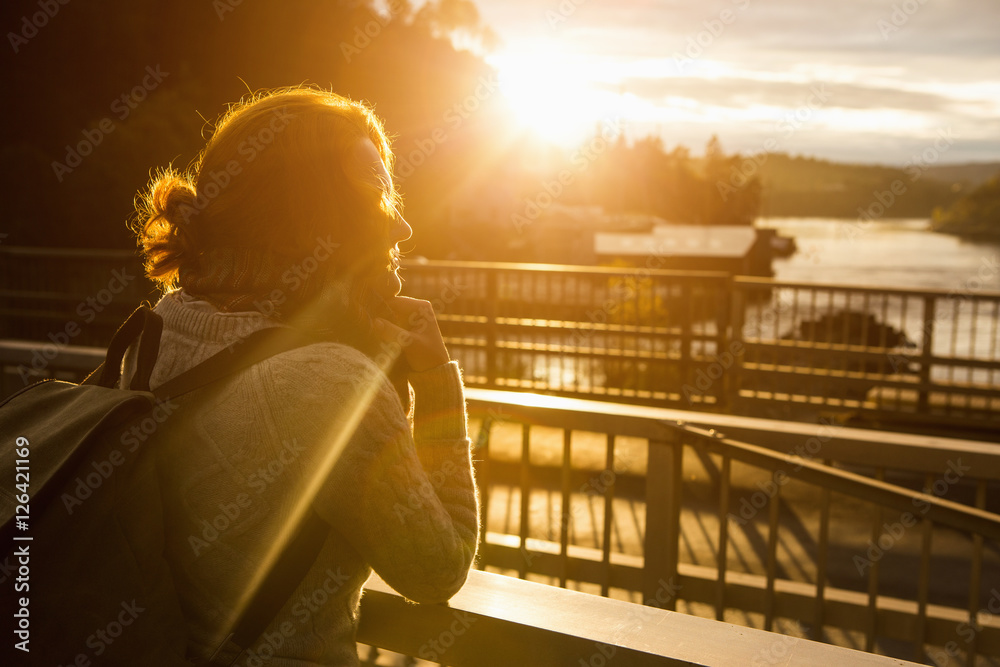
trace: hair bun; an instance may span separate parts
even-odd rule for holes
[[[198,203],[195,191],[186,183],[171,183],[163,196],[162,217],[176,227],[185,227],[190,225],[201,209]]]
[[[179,268],[186,259],[197,256],[197,226],[196,219],[201,209],[198,205],[197,196],[190,177],[169,168],[154,176],[146,192],[137,197],[137,219],[134,229],[145,256],[145,266],[148,276],[165,288],[176,287]]]

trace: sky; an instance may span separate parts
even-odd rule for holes
[[[622,122],[630,139],[659,134],[668,148],[681,143],[698,155],[711,135],[718,135],[726,152],[779,151],[847,162],[903,165],[932,154],[937,164],[1000,160],[1000,0],[475,0],[485,23],[499,35],[501,43],[486,59],[499,70],[501,87],[524,124],[548,139],[569,146],[594,130],[596,122]]]

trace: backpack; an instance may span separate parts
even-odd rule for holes
[[[169,445],[164,438],[136,438],[169,419],[169,412],[198,399],[198,389],[273,355],[312,342],[283,328],[258,331],[150,392],[149,379],[158,352],[162,320],[146,306],[139,307],[118,330],[109,346],[104,363],[80,384],[47,379],[20,390],[0,403],[0,595],[6,615],[0,664],[63,666],[232,664],[211,660],[195,663],[186,654],[186,625],[165,551],[166,540],[155,448]],[[317,556],[330,529],[310,510],[222,646],[242,652],[257,639],[303,578]],[[123,355],[138,340],[137,371],[129,389],[117,389]]]

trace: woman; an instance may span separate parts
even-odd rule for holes
[[[355,641],[361,588],[372,569],[407,598],[419,602],[445,601],[461,587],[474,560],[478,536],[478,510],[459,369],[449,358],[429,302],[399,296],[397,244],[411,235],[391,179],[392,153],[379,119],[364,105],[322,90],[298,87],[266,93],[235,106],[223,118],[189,173],[167,170],[157,175],[140,201],[137,231],[149,275],[168,291],[154,308],[164,321],[159,353],[149,383],[153,389],[259,329],[286,326],[327,340],[278,354],[229,377],[198,401],[196,409],[170,417],[157,434],[167,458],[163,481],[169,558],[188,625],[190,657],[257,665],[358,665]],[[330,527],[316,561],[252,647],[226,642],[240,613],[288,536],[289,526],[309,507]],[[126,357],[123,384],[135,373],[135,350]]]

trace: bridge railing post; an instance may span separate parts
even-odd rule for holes
[[[682,499],[682,488],[683,441],[680,433],[665,433],[661,439],[649,439],[648,444],[648,457],[646,479],[646,513],[644,547],[643,600],[655,600],[665,586],[669,589],[677,584],[680,532],[680,518]],[[676,596],[671,595],[663,608],[674,610],[676,606]]]
[[[923,300],[923,316],[922,345],[919,378],[919,388],[917,411],[925,414],[929,405],[929,389],[931,382],[931,371],[933,355],[934,331],[936,316],[936,300],[934,295],[926,295]]]

